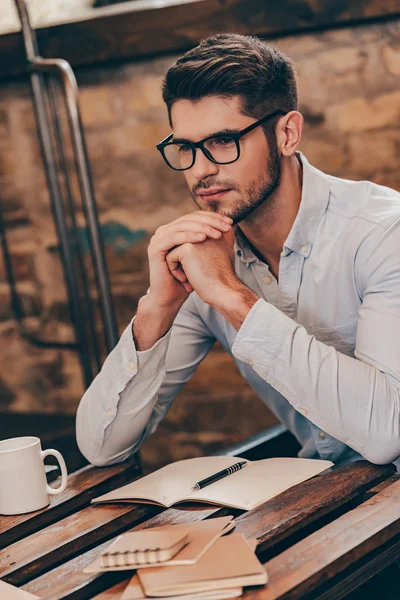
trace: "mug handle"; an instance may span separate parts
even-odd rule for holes
[[[58,461],[60,466],[61,472],[61,479],[62,477],[61,485],[57,488],[53,488],[47,484],[47,493],[50,495],[58,495],[66,489],[67,483],[67,470],[66,465],[64,459],[61,454],[56,450],[52,449],[48,449],[41,452],[42,460],[48,456],[54,456]]]

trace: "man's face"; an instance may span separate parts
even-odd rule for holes
[[[216,164],[206,158],[200,149],[196,149],[196,160],[194,166],[183,172],[195,202],[200,209],[224,214],[232,218],[235,224],[241,222],[260,205],[268,203],[280,183],[280,161],[276,147],[269,147],[262,126],[257,128],[240,138],[240,157],[236,162],[224,165]],[[219,96],[211,96],[197,101],[181,100],[174,103],[171,113],[175,138],[180,138],[195,142],[228,129],[239,131],[254,123],[256,119],[242,115],[239,97],[226,98]]]

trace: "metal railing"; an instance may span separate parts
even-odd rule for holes
[[[50,347],[76,350],[79,354],[85,386],[88,386],[101,367],[103,353],[110,352],[118,341],[118,335],[105,256],[79,107],[77,83],[71,67],[64,59],[45,59],[40,56],[35,32],[30,24],[27,8],[24,0],[15,0],[21,23],[41,150],[64,273],[71,319],[75,329],[76,341],[69,343],[44,340],[25,328],[22,304],[18,295],[12,269],[12,261],[8,247],[4,222],[0,213],[0,233],[7,276],[11,291],[11,303],[13,312],[21,333],[30,343],[43,347]],[[91,262],[90,271],[93,271],[96,290],[94,300],[90,295],[90,274],[77,224],[76,211],[79,201],[82,208],[89,243]],[[100,309],[102,332],[96,326],[95,311],[97,298]],[[72,160],[68,157],[65,136],[66,128],[72,150]],[[73,186],[73,175],[79,185]]]

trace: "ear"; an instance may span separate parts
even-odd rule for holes
[[[277,146],[282,156],[291,156],[295,153],[300,142],[304,123],[304,119],[301,113],[297,111],[291,111],[279,120],[276,127],[276,132]]]

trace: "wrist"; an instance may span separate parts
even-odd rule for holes
[[[239,330],[251,309],[259,299],[259,296],[239,281],[239,285],[223,289],[216,295],[217,299],[213,306],[238,330]]]
[[[158,316],[163,319],[168,319],[172,318],[173,321],[186,299],[187,298],[181,298],[174,301],[170,301],[166,304],[161,303],[157,297],[152,294],[151,289],[147,294],[141,297],[138,304],[138,311],[140,307],[147,312]]]
[[[146,295],[139,300],[137,312],[132,327],[132,331],[137,351],[144,351],[152,348],[157,341],[165,335],[172,326],[174,320],[179,310],[180,306],[172,307],[163,307],[154,302],[152,298]]]

